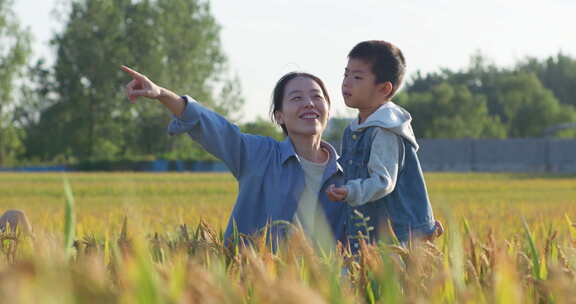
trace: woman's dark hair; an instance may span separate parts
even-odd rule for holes
[[[303,72],[290,72],[281,77],[276,84],[273,91],[272,96],[272,102],[270,108],[270,114],[272,121],[280,125],[283,131],[284,135],[288,135],[287,130],[285,125],[277,122],[274,114],[278,111],[282,111],[283,99],[285,92],[285,88],[289,81],[298,77],[306,77],[316,82],[320,87],[325,98],[330,106],[330,99],[326,88],[322,80],[316,76],[309,73]]]
[[[394,86],[390,96],[391,98],[397,91],[402,83],[406,68],[406,63],[402,51],[396,46],[389,42],[377,40],[359,42],[348,54],[348,58],[353,59],[359,59],[372,65],[372,72],[375,76],[375,84],[383,83],[389,81]]]

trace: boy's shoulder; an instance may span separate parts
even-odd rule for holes
[[[386,129],[392,129],[397,128],[403,125],[410,124],[412,119],[410,113],[400,106],[391,101],[387,101],[389,102],[384,103],[361,124],[353,121],[350,125],[352,129],[356,128],[358,129],[372,127],[380,127]]]
[[[399,137],[406,140],[418,149],[418,145],[411,124],[412,117],[409,112],[402,107],[391,101],[388,101],[382,105],[371,115],[370,115],[366,121],[360,128],[373,128],[378,130],[372,131],[374,135],[380,134],[384,137],[387,137],[391,140],[395,140]]]

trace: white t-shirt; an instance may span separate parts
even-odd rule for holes
[[[323,175],[328,162],[328,158],[324,163],[315,163],[300,157],[300,163],[303,169],[305,177],[305,184],[304,189],[298,203],[297,211],[295,215],[294,222],[302,227],[305,233],[309,236],[314,235],[315,233],[317,221],[323,215],[320,208],[319,199],[319,192],[321,188]]]

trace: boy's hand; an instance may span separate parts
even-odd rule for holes
[[[326,193],[329,199],[334,202],[341,201],[343,201],[346,197],[348,193],[348,191],[346,187],[337,187],[333,184],[327,188]]]
[[[435,222],[435,226],[436,228],[434,232],[432,234],[425,238],[426,241],[428,241],[432,242],[439,237],[444,233],[444,228],[441,222],[437,220]]]
[[[436,238],[440,236],[444,233],[444,228],[441,222],[437,220],[436,219],[435,224],[436,228],[435,233]]]

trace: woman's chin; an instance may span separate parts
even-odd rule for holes
[[[306,129],[294,130],[291,132],[289,132],[289,135],[302,136],[321,136],[324,131],[324,128],[308,128]]]

